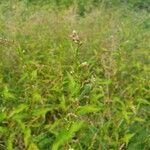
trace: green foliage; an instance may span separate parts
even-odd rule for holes
[[[69,128],[71,129],[65,130],[63,132],[63,130],[57,135],[56,139],[53,144],[52,149],[53,150],[57,150],[60,146],[65,144],[68,140],[72,139],[75,133],[81,128],[83,123],[81,122],[76,122],[78,123],[73,123],[73,125]]]
[[[7,1],[1,0],[0,5],[0,89],[0,150],[55,150],[59,149],[90,150],[100,149],[105,150],[109,149],[146,150],[150,149],[150,57],[149,53],[150,47],[150,27],[149,0],[136,0],[132,1],[122,0],[55,0],[21,0]]]

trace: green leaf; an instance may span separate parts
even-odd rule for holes
[[[33,80],[37,78],[37,70],[33,70],[31,74],[31,79]]]
[[[148,100],[144,99],[138,99],[137,101],[141,104],[150,105],[150,102]]]
[[[6,143],[6,149],[9,150],[13,150],[13,143],[14,135],[16,134],[12,133],[9,137]]]
[[[88,105],[84,106],[80,106],[77,110],[77,114],[82,115],[89,113],[92,113],[100,111],[102,108],[98,107],[100,106],[91,105]]]
[[[100,80],[100,84],[103,85],[110,85],[112,82],[113,81],[109,79],[107,80]]]
[[[39,90],[35,90],[34,92],[33,90],[32,96],[32,100],[33,102],[37,102],[42,103],[42,99],[41,94],[37,91]]]
[[[65,111],[67,108],[65,98],[65,96],[63,95],[60,100],[60,108]]]
[[[1,112],[0,115],[0,122],[7,118],[7,116],[5,112]]]
[[[77,95],[80,90],[80,86],[71,74],[68,73],[68,89],[71,95],[72,96],[73,96]]]
[[[35,116],[45,115],[48,111],[52,111],[54,109],[51,107],[49,108],[38,108],[32,111],[32,115]]]
[[[19,113],[23,111],[28,108],[28,105],[26,104],[21,104],[16,107],[14,109],[10,114],[9,117],[15,116],[14,115]]]
[[[62,130],[64,131],[60,132],[56,138],[56,139],[53,144],[52,149],[53,150],[59,150],[57,149],[71,139],[78,130],[80,130],[83,125],[83,122],[79,122],[77,123],[78,122],[74,123],[73,124],[69,130],[68,131],[66,130]]]
[[[123,142],[127,143],[126,144],[127,146],[129,142],[134,135],[134,134],[129,133],[125,135],[123,139]]]
[[[138,122],[145,122],[145,120],[144,119],[139,117],[135,117],[134,120]]]
[[[84,87],[84,88],[80,96],[79,95],[79,99],[82,99],[85,95],[89,94],[92,89],[92,85],[90,84],[86,84]]]
[[[39,150],[36,144],[32,143],[32,145],[31,143],[27,150]]]
[[[30,128],[26,128],[24,132],[24,141],[26,148],[29,144],[31,139],[31,132]]]
[[[9,130],[5,127],[0,126],[0,134],[4,134]]]
[[[5,86],[3,92],[3,97],[7,100],[16,98],[15,97],[13,94],[13,92],[12,94],[8,88],[8,86]]]
[[[140,130],[137,132],[136,133],[129,143],[128,148],[127,150],[143,150],[145,146],[149,146],[146,144],[146,139],[149,139],[149,135],[148,130],[144,129],[146,128],[140,129],[139,127]]]

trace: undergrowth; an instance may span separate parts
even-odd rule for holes
[[[83,15],[76,4],[67,7],[62,9],[58,8],[54,5],[27,5],[26,1],[21,1],[9,2],[5,1],[0,4],[0,107],[0,150],[55,150],[59,149],[66,150],[108,150],[112,149],[117,150],[146,150],[150,149],[150,59],[150,15],[148,11],[143,9],[139,10],[133,9],[126,3],[119,6],[104,7],[103,2],[98,8],[87,4]]]

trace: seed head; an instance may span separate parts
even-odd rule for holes
[[[69,36],[73,41],[74,42],[79,45],[82,45],[82,43],[76,31],[77,30],[73,30],[71,34]]]
[[[12,45],[13,43],[13,42],[3,38],[0,38],[0,45]]]

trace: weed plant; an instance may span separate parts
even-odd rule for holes
[[[0,4],[0,150],[100,150],[146,150],[150,149],[150,13],[145,9],[133,9],[127,2],[120,6],[113,4],[110,7],[101,2],[97,8],[89,3],[71,3],[66,7],[57,1],[62,7],[61,9],[53,4],[42,4],[37,2],[36,6],[33,2],[28,4],[26,0],[22,1],[15,0],[13,1],[2,1]],[[77,5],[80,4],[81,10]]]

